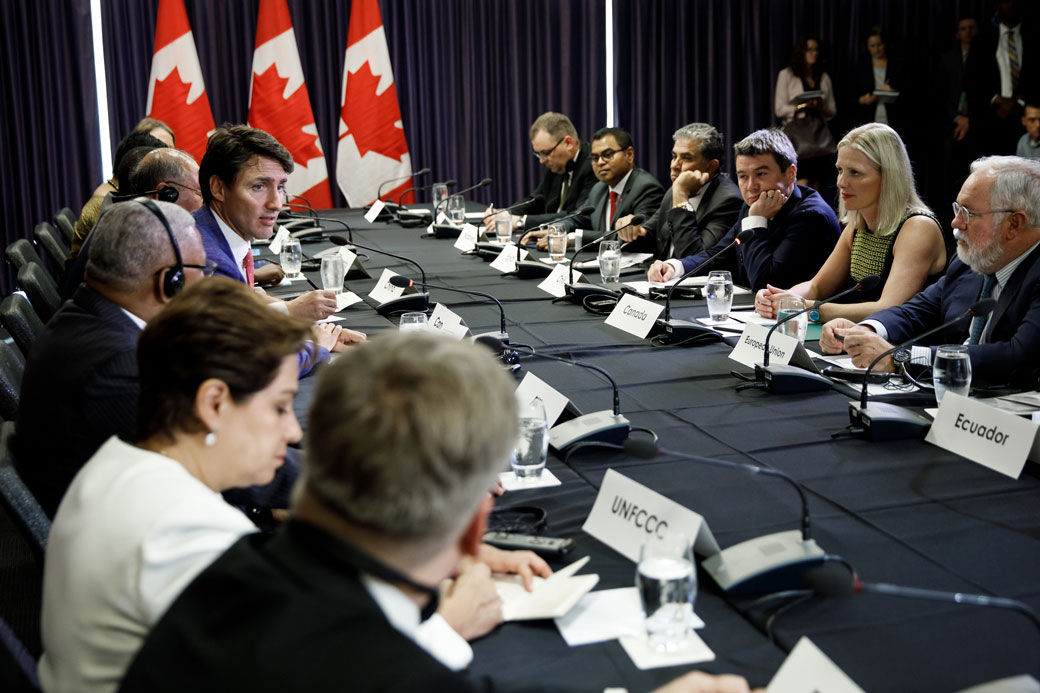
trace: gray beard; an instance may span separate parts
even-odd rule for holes
[[[957,254],[960,260],[966,264],[975,272],[981,274],[987,274],[992,273],[997,269],[1001,253],[1001,249],[999,243],[993,244],[981,249],[971,246],[965,247],[958,243],[957,246]]]

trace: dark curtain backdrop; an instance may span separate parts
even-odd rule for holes
[[[989,28],[994,6],[991,0],[784,0],[614,0],[614,25],[616,109],[619,125],[632,128],[639,164],[666,182],[673,132],[686,122],[701,121],[715,125],[725,136],[728,153],[733,143],[755,129],[779,124],[773,113],[773,92],[778,72],[786,67],[794,41],[803,33],[816,33],[822,41],[824,65],[834,84],[839,114],[830,125],[838,139],[850,128],[850,103],[857,97],[850,83],[857,62],[870,59],[865,52],[865,36],[872,25],[881,24],[889,33],[887,48],[890,58],[905,60],[907,86],[902,95],[914,116],[901,132],[910,152],[921,191],[926,195],[938,173],[934,170],[933,133],[953,130],[937,112],[930,81],[938,55],[956,46],[954,34],[959,16],[975,16],[983,33]],[[946,209],[948,199],[927,200],[937,212]],[[725,167],[732,172],[733,162],[729,154]]]
[[[568,113],[584,134],[605,122],[605,69],[604,11],[602,0],[499,2],[476,0],[384,0],[381,7],[408,144],[415,169],[432,167],[435,179],[456,178],[463,187],[490,175],[494,186],[471,195],[486,202],[502,203],[523,197],[537,183],[537,161],[528,156],[527,127],[540,112],[552,109]],[[245,122],[259,0],[230,0],[218,3],[188,0],[186,6],[216,122]],[[291,0],[289,4],[308,90],[331,175],[335,173],[342,73],[350,3],[343,0]],[[129,131],[145,112],[157,3],[134,0],[105,0],[106,56],[113,142]],[[335,204],[344,203],[337,187],[333,184]]]
[[[22,237],[32,237],[32,228],[41,220],[52,220],[58,209],[69,205],[77,211],[97,183],[100,166],[89,0],[0,1],[0,158],[4,181],[0,189],[0,207],[3,211],[2,245]],[[13,288],[14,278],[6,263],[1,261],[0,284],[5,295]]]

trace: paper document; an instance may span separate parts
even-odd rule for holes
[[[638,265],[653,257],[651,253],[631,253],[622,252],[621,257],[620,270]],[[599,266],[598,259],[591,260],[575,263],[575,268],[586,269],[594,268],[598,269]]]
[[[494,579],[497,593],[502,600],[503,621],[510,621],[558,618],[568,613],[598,582],[599,576],[595,574],[575,576],[574,574],[588,563],[587,556],[553,574],[548,578],[534,577],[532,591],[526,591],[519,575],[495,575]]]
[[[584,596],[568,614],[554,621],[567,646],[575,646],[610,640],[623,637],[645,637],[646,633],[642,608],[636,587],[628,587],[592,592]],[[704,628],[704,622],[693,613],[691,622],[692,628]]]

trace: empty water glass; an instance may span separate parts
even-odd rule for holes
[[[796,338],[800,343],[804,343],[808,324],[808,313],[803,313],[797,317],[787,321],[776,330],[781,333]],[[805,309],[805,300],[798,296],[782,296],[779,300],[777,306],[777,321],[794,314]]]
[[[407,312],[402,315],[400,320],[399,327],[400,331],[404,332],[413,331],[425,331],[428,329],[427,324],[427,315],[423,312]]]
[[[936,402],[940,404],[946,392],[954,392],[965,397],[969,396],[972,374],[972,369],[967,346],[961,345],[944,345],[937,348],[933,365],[933,380]]]
[[[598,257],[601,280],[602,283],[615,283],[619,281],[620,275],[621,254],[619,241],[613,240],[600,241],[598,252]]]
[[[730,271],[713,271],[709,273],[704,293],[712,322],[721,323],[727,321],[732,307],[734,289]]]
[[[465,220],[465,198],[461,195],[453,195],[448,198],[446,213],[450,221],[456,225],[461,225]]]
[[[697,590],[697,577],[692,556],[690,542],[684,533],[677,531],[665,531],[661,536],[656,532],[650,535],[642,547],[636,575],[636,584],[644,614],[644,621],[651,648],[661,652],[676,652],[686,644],[691,625]]]

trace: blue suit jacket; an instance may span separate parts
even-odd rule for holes
[[[755,229],[751,240],[723,254],[703,270],[730,270],[736,284],[748,287],[755,291],[764,288],[766,284],[786,288],[812,278],[827,259],[840,235],[840,227],[834,212],[816,191],[806,187],[796,185],[790,197],[774,218],[769,221],[767,227]],[[731,243],[741,229],[742,221],[748,216],[749,206],[744,203],[736,223],[715,245],[694,255],[682,258],[684,272],[688,272]]]
[[[206,204],[193,213],[196,227],[199,231],[207,257],[218,265],[215,274],[237,281],[245,283],[243,275],[234,259],[229,245],[223,234],[213,213]],[[298,354],[299,377],[305,377],[317,364],[329,360],[329,350],[310,341],[306,345]]]
[[[1017,389],[1030,389],[1037,386],[1037,376],[1040,371],[1040,246],[1018,266],[1003,289],[988,322],[980,344],[969,346],[974,381],[994,385],[1010,384]],[[946,274],[937,282],[902,305],[881,311],[869,317],[882,323],[888,331],[890,343],[897,344],[966,312],[978,299],[984,278],[955,257]],[[933,345],[962,343],[967,339],[970,321],[966,319],[938,333],[927,341],[927,345]]]

